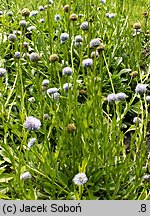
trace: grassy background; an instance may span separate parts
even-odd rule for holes
[[[30,1],[25,1],[2,1],[0,9],[4,11],[0,18],[0,32],[1,36],[0,43],[0,66],[7,69],[6,77],[0,79],[0,158],[0,199],[149,199],[149,181],[144,180],[143,176],[149,172],[148,166],[149,162],[147,157],[148,147],[148,137],[149,105],[145,98],[149,94],[149,90],[142,96],[135,94],[135,88],[138,83],[150,84],[149,75],[150,71],[149,58],[149,18],[143,18],[143,12],[150,10],[148,1],[140,0],[124,1],[119,0],[109,1],[104,5],[97,0],[54,1],[52,5],[34,17],[27,17],[28,27],[33,25],[37,28],[30,34],[27,29],[22,30],[19,25],[20,20],[24,19],[21,14],[22,9],[26,7],[31,10],[38,10],[39,5],[46,5],[49,1]],[[102,38],[105,49],[98,58],[94,58],[94,64],[92,68],[82,68],[82,60],[90,57],[91,51],[89,44],[92,38]],[[39,131],[29,131],[23,126],[26,117],[32,115],[41,120],[42,126]],[[60,88],[60,95],[58,102],[42,90],[42,82],[45,78],[50,80],[49,88],[54,87]],[[109,104],[105,98],[115,90],[115,93],[124,92],[129,96],[126,101]],[[89,181],[81,188],[73,184],[72,180],[78,172],[85,172]],[[62,76],[62,60],[67,61],[74,73],[71,77]],[[29,58],[25,59],[23,55],[34,51],[41,56],[39,63],[31,62]],[[141,22],[142,33],[133,38],[133,26],[134,22]],[[17,36],[15,43],[11,43],[6,37],[15,30],[21,31],[21,35]],[[83,38],[82,46],[78,48],[73,45],[74,37],[80,34]],[[63,31],[69,33],[69,41],[64,44],[60,44],[60,36]],[[28,170],[33,177],[27,181],[20,180],[20,175]],[[70,21],[68,16],[73,13],[84,15],[75,22]],[[49,62],[49,56],[55,53],[59,56],[59,61],[53,64]],[[27,146],[28,142],[32,137],[38,138],[36,144],[29,150]],[[89,21],[89,31],[80,30],[80,24],[84,21]],[[74,85],[67,93],[61,88],[66,81]],[[69,133],[66,126],[72,122],[76,127],[76,131]],[[138,125],[133,125],[133,119],[136,115],[142,119],[142,123]],[[106,17],[106,12],[117,13],[113,20]],[[23,49],[21,44],[25,41],[29,43],[29,50]],[[70,5],[69,13],[64,12],[62,7],[66,4]],[[15,59],[14,54],[18,50],[21,54],[21,59]],[[53,21],[56,14],[61,14],[61,21]],[[14,12],[12,17],[7,15],[8,10]],[[133,71],[138,72],[136,77],[130,76]],[[49,118],[44,120],[43,115],[49,113]],[[31,97],[35,98],[35,102],[28,102]],[[43,24],[38,21],[42,18],[46,19]],[[81,84],[76,80],[82,80]]]

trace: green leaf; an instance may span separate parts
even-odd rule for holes
[[[59,171],[58,171],[57,175],[57,179],[64,185],[68,185],[68,178],[63,172]]]
[[[125,73],[127,73],[131,71],[131,69],[123,69],[117,74],[120,76]]]

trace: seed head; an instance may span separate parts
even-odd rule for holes
[[[79,185],[84,185],[88,180],[85,173],[79,173],[76,175],[75,176],[73,180],[74,184]]]
[[[56,54],[52,54],[51,56],[50,54],[49,61],[52,63],[57,62],[59,59],[58,55]]]
[[[136,71],[132,71],[129,75],[132,77],[136,77],[138,74],[138,72]]]
[[[69,18],[69,20],[74,21],[76,21],[78,18],[79,17],[75,14],[71,14]]]
[[[0,77],[5,77],[6,73],[6,69],[2,68],[0,68]]]
[[[73,124],[68,124],[67,127],[67,131],[72,133],[76,131],[76,128],[74,124],[72,123]]]
[[[21,13],[23,17],[24,15],[26,17],[30,15],[30,10],[28,8],[24,8]]]
[[[29,57],[30,59],[30,61],[35,62],[39,61],[40,59],[40,57],[38,53],[32,52]]]
[[[133,26],[134,29],[141,29],[141,24],[139,23],[134,23]]]
[[[70,9],[69,5],[65,5],[63,8],[64,12],[69,12]]]
[[[148,12],[146,11],[143,12],[143,17],[147,18],[148,16]]]
[[[99,54],[105,49],[105,46],[102,44],[99,46],[98,46],[96,50],[100,53]]]
[[[30,117],[27,117],[25,123],[24,122],[24,127],[28,129],[29,130],[36,130],[40,129],[41,125],[41,121],[38,119],[32,116],[28,116]]]

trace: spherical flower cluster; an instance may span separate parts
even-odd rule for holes
[[[63,85],[63,89],[66,91],[68,91],[72,86],[72,84],[70,83],[66,83]]]
[[[27,117],[25,123],[24,122],[24,127],[28,129],[29,130],[36,130],[40,129],[41,125],[41,121],[38,119],[32,116],[28,116],[30,117]]]
[[[59,89],[55,87],[54,88],[50,88],[47,90],[47,94],[53,94],[59,91]]]
[[[93,60],[89,58],[85,59],[82,61],[83,68],[84,67],[92,66],[93,64]]]
[[[20,177],[20,179],[26,180],[31,179],[31,175],[30,172],[27,172],[23,173]]]
[[[43,6],[39,6],[39,11],[43,11],[44,9],[44,7]]]
[[[100,0],[101,3],[104,4],[106,3],[106,0]]]
[[[21,20],[19,24],[20,26],[20,27],[24,28],[28,25],[27,24],[26,20]]]
[[[70,124],[68,124],[67,127],[67,131],[71,133],[74,133],[72,132],[76,131],[76,126],[72,123]]]
[[[29,57],[32,62],[36,62],[40,60],[40,57],[38,53],[32,52]]]
[[[95,38],[96,39],[92,39],[90,42],[90,48],[92,48],[100,46],[101,42],[99,39]]]
[[[61,18],[60,14],[56,14],[54,18],[55,21],[57,21],[61,20]]]
[[[28,143],[28,148],[30,149],[35,143],[37,139],[35,138],[31,138],[29,142]]]
[[[7,15],[11,17],[13,16],[13,12],[12,11],[8,11],[10,12],[7,12]]]
[[[65,43],[66,40],[67,42],[69,38],[69,34],[67,33],[62,33],[60,36],[60,40],[61,44]]]
[[[0,77],[4,77],[6,74],[6,69],[2,68],[0,68]]]
[[[141,123],[142,122],[141,118],[137,117],[134,117],[133,122],[134,124]]]
[[[128,97],[127,96],[126,94],[121,92],[122,93],[116,93],[118,94],[113,93],[108,95],[107,97],[107,101],[111,103],[112,102],[119,101],[120,100],[124,100]]]
[[[135,92],[141,94],[145,93],[147,90],[147,86],[149,85],[145,84],[137,84],[136,89],[135,87]]]
[[[56,92],[52,94],[52,98],[57,101],[59,100],[59,94],[60,93]]]
[[[83,30],[88,30],[88,22],[86,21],[84,22],[80,25],[80,28]]]
[[[14,57],[17,59],[19,59],[21,55],[20,52],[15,52]]]
[[[75,35],[75,42],[82,42],[83,40],[82,36],[81,35],[77,35],[76,37]]]
[[[36,27],[34,26],[30,26],[26,29],[29,31],[37,30],[36,29]]]
[[[45,21],[44,17],[43,19],[42,17],[39,21],[40,23],[44,23]]]
[[[48,86],[50,81],[48,79],[44,79],[42,83],[42,86]]]
[[[66,68],[63,68],[62,73],[64,75],[68,75],[68,76],[72,75],[72,68],[68,67],[64,67]]]
[[[33,97],[31,97],[27,99],[29,100],[27,101],[31,102],[35,102],[35,98]]]
[[[56,54],[52,54],[51,56],[50,54],[49,61],[53,63],[58,61],[59,59],[58,55]]]
[[[79,174],[75,175],[75,178],[74,176],[73,182],[77,185],[84,185],[88,180],[85,173],[77,173]]]
[[[113,18],[117,15],[114,13],[106,13],[106,17],[109,18]]]
[[[23,48],[28,48],[29,45],[28,42],[23,42]]]
[[[36,16],[38,13],[38,11],[36,10],[32,10],[34,11],[31,11],[29,16],[32,17],[32,16]]]
[[[139,23],[134,23],[133,26],[134,29],[141,29],[141,24]]]
[[[17,39],[16,35],[14,34],[10,34],[8,37],[8,38],[11,42],[15,42]]]
[[[63,8],[64,12],[69,12],[70,7],[68,6],[70,5],[65,5]]]
[[[148,101],[150,101],[150,96],[146,96],[146,101],[150,102]]]

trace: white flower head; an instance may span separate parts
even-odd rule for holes
[[[69,34],[67,33],[63,33],[60,35],[60,39],[61,43],[65,43],[63,42],[68,41],[69,37]]]
[[[79,173],[76,175],[75,176],[73,180],[74,184],[79,185],[84,185],[88,180],[85,173]]]
[[[106,17],[109,18],[113,18],[117,15],[114,13],[106,13]]]
[[[60,14],[56,14],[54,18],[55,21],[57,21],[61,20],[61,18]]]
[[[148,101],[150,101],[150,96],[146,96],[146,101],[150,102]]]
[[[106,0],[100,0],[101,3],[104,4],[106,3]]]
[[[147,90],[147,86],[149,85],[145,84],[137,84],[136,89],[135,87],[135,92],[141,94],[145,93]]]
[[[101,43],[99,39],[95,38],[96,39],[92,39],[90,42],[90,48],[92,48],[100,46]]]
[[[117,93],[116,95],[118,100],[124,100],[128,97],[127,96],[126,94],[121,92],[122,93]]]
[[[141,123],[142,122],[141,118],[137,117],[134,117],[133,122],[134,124]]]
[[[32,176],[31,176],[30,172],[27,172],[23,173],[20,177],[20,179],[26,180],[31,179]]]
[[[34,26],[30,26],[26,29],[29,31],[37,30],[36,29],[36,27]]]
[[[70,83],[66,83],[63,85],[63,89],[66,91],[68,91],[72,86],[72,84]]]
[[[37,15],[38,13],[38,11],[37,10],[33,10],[32,12],[31,10],[29,17],[32,17]]]
[[[68,76],[72,75],[72,68],[68,67],[64,67],[66,68],[63,68],[62,73],[64,75],[68,75]]]
[[[30,149],[35,143],[37,139],[35,138],[31,138],[28,143],[28,148]]]
[[[4,77],[6,74],[6,69],[2,68],[0,68],[0,77]]]
[[[25,123],[24,122],[24,127],[28,129],[29,130],[36,130],[40,129],[41,125],[41,121],[38,119],[32,116],[28,116],[30,117],[27,117]]]
[[[82,42],[83,40],[82,36],[80,35],[76,35],[75,38],[75,42]]]
[[[86,21],[84,22],[80,25],[80,28],[83,30],[88,30],[88,22]]]
[[[56,92],[52,94],[52,98],[57,101],[59,100],[59,94],[60,93]]]
[[[55,87],[54,88],[50,88],[47,90],[47,94],[53,94],[59,91],[59,89]]]
[[[110,103],[118,100],[117,95],[113,93],[111,95],[110,93],[107,97],[108,102],[110,102]]]
[[[86,67],[94,65],[93,64],[93,60],[90,58],[86,58],[88,59],[84,59],[82,62],[83,67]]]
[[[43,87],[44,86],[50,85],[49,84],[50,81],[48,79],[44,79],[42,83]]]

